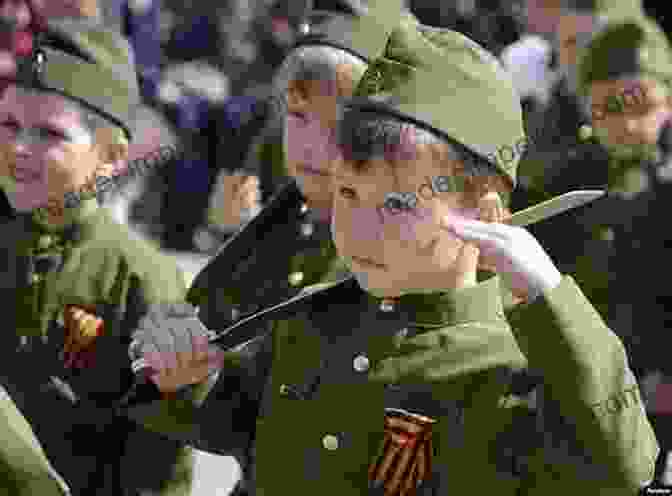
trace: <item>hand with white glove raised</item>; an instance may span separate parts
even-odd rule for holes
[[[475,245],[480,249],[480,266],[489,267],[502,276],[504,281],[509,284],[514,295],[528,302],[534,301],[542,292],[555,288],[562,281],[562,275],[538,241],[524,228],[511,226],[500,223],[493,223],[467,219],[460,216],[450,216],[443,219],[443,228],[464,241]]]
[[[202,383],[217,370],[221,361],[221,350],[208,342],[212,334],[199,320],[195,308],[187,304],[162,304],[154,306],[140,322],[138,329],[132,335],[133,340],[129,348],[129,354],[133,364],[133,372],[146,374],[162,393],[173,393],[186,386]]]

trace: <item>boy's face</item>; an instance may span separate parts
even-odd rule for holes
[[[66,192],[84,190],[101,164],[97,148],[93,146],[93,138],[70,101],[56,94],[28,92],[12,84],[0,100],[0,142],[5,151],[2,155],[6,163],[1,164],[3,174],[8,174],[16,183],[17,208],[24,210],[43,206],[52,201],[62,204]]]
[[[440,163],[428,145],[418,145],[418,151],[400,159],[374,159],[361,164],[365,169],[355,171],[355,163],[343,160],[337,162],[334,167],[334,205],[332,221],[332,234],[339,255],[349,262],[352,271],[364,289],[375,295],[393,297],[408,292],[456,288],[461,287],[468,276],[475,273],[479,252],[439,227],[442,216],[456,214],[476,218],[476,210],[466,208],[464,193],[438,192],[441,188],[432,188],[432,181],[455,173],[450,164]],[[401,210],[385,207],[390,193],[414,193],[417,202],[415,208]]]
[[[607,147],[614,154],[625,157],[635,154],[643,147],[655,145],[662,126],[672,116],[668,92],[660,83],[648,78],[636,78],[593,82],[590,86],[590,91],[593,127],[601,143]]]
[[[342,81],[313,81],[293,81],[290,85],[287,96],[287,114],[285,120],[284,148],[286,164],[289,175],[295,179],[302,192],[313,206],[330,209],[332,204],[331,175],[331,165],[340,155],[335,139],[338,110],[338,95],[347,96],[352,93],[352,86]],[[348,70],[348,66],[344,66],[340,69],[343,74]]]
[[[571,13],[563,13],[558,20],[557,36],[558,44],[558,62],[566,72],[575,67],[577,62],[577,47],[578,43],[581,39],[592,31],[594,22],[592,15],[582,15]]]

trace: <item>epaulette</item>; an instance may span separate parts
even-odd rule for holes
[[[187,294],[187,301],[192,304],[198,306],[201,296],[209,292],[211,287],[226,284],[225,279],[235,272],[235,267],[251,256],[262,240],[264,235],[279,225],[287,224],[288,220],[296,218],[302,213],[303,197],[294,181],[290,181],[287,185],[280,190],[260,213],[246,224],[231,238],[225,243],[195,278]]]
[[[255,313],[237,322],[228,328],[217,333],[217,337],[210,341],[223,349],[230,349],[259,337],[268,330],[263,324],[271,320],[280,320],[292,317],[309,310],[316,305],[320,305],[329,300],[341,302],[345,300],[341,296],[356,294],[358,298],[360,294],[352,291],[360,287],[352,275],[337,281],[326,283],[320,283],[307,287],[297,295],[281,303]]]

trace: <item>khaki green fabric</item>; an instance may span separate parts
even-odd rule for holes
[[[669,91],[672,80],[672,50],[665,34],[654,21],[643,16],[623,17],[611,18],[604,30],[598,33],[582,53],[578,68],[580,92],[589,95],[592,82],[616,80],[623,78],[653,78]],[[601,135],[607,131],[597,126],[592,130],[592,135],[605,146],[610,155],[608,185],[609,191],[630,195],[643,191],[648,187],[648,178],[641,167],[642,161],[655,160],[657,149],[656,145],[642,144],[628,145],[612,144]],[[597,112],[621,112],[628,103],[642,98],[641,89],[635,87],[611,102],[603,109],[593,108],[594,118],[598,118]]]
[[[607,26],[594,37],[579,57],[578,70],[579,90],[585,94],[589,93],[592,81],[605,81],[628,77],[652,77],[668,87],[672,79],[672,54],[666,35],[654,21],[644,16],[632,16],[628,17],[610,17]]]
[[[106,335],[128,337],[150,304],[184,302],[186,289],[182,275],[173,259],[161,254],[148,244],[131,235],[126,227],[115,223],[106,209],[95,207],[95,199],[83,203],[81,207],[70,211],[70,215],[76,215],[80,230],[79,239],[69,241],[63,237],[63,227],[50,225],[39,217],[40,210],[35,211],[28,226],[22,224],[28,217],[20,217],[13,225],[5,224],[3,230],[15,245],[16,255],[61,255],[64,260],[62,269],[38,278],[32,285],[14,290],[16,294],[16,327],[18,335],[33,336],[45,335],[50,324],[60,316],[66,304],[74,304],[97,309],[104,321]],[[207,392],[208,384],[202,384],[181,398],[156,402],[147,418],[128,412],[128,416],[149,429],[178,429],[180,419],[171,417],[176,408],[194,408]],[[193,459],[189,448],[184,447],[176,462],[172,478],[164,487],[161,494],[186,495],[190,493]],[[85,388],[95,392],[100,385],[95,374]],[[25,391],[26,395],[40,395],[40,391]],[[120,366],[130,366],[130,360],[119,362]]]
[[[399,301],[412,309],[412,321],[406,324],[391,317],[368,321],[348,286],[352,306],[332,298],[326,314],[317,321],[301,315],[274,323],[274,363],[256,429],[257,493],[266,496],[289,494],[361,495],[367,493],[367,469],[376,457],[383,438],[383,408],[395,406],[420,413],[427,411],[444,412],[434,427],[434,476],[417,494],[473,494],[476,483],[479,492],[506,495],[633,495],[652,478],[659,448],[641,402],[639,391],[620,340],[608,329],[570,277],[565,277],[559,286],[511,315],[511,328],[504,319],[496,277],[467,290],[439,295],[408,295]],[[508,394],[507,373],[527,367],[544,376],[544,383],[534,396],[524,397]],[[317,370],[323,370],[316,392],[300,399],[289,396],[286,388],[312,384]],[[338,285],[331,284],[304,292],[324,312],[325,306],[316,302]],[[226,372],[247,368],[245,356],[229,352]],[[364,374],[353,371],[351,359],[361,353],[370,360],[370,369]],[[462,406],[457,422],[450,412],[455,404]],[[230,428],[224,418],[217,418],[221,429]],[[333,436],[327,449],[325,435]],[[405,324],[410,334],[398,331]],[[523,464],[512,470],[514,460]],[[507,458],[512,451],[517,459]]]
[[[69,490],[64,482],[51,466],[44,453],[29,424],[2,387],[0,385],[0,424],[2,428],[0,436],[0,478],[0,495],[25,496],[41,495],[48,496],[61,496],[69,494]]]
[[[494,56],[468,38],[454,31],[423,26],[412,15],[406,15],[389,37],[384,53],[371,64],[358,85],[355,98],[346,102],[346,107],[375,110],[399,116],[407,120],[427,126],[457,141],[482,157],[487,159],[515,184],[517,166],[521,155],[527,145],[523,125],[521,105],[511,81]]]
[[[132,51],[128,42],[118,33],[99,24],[84,20],[62,18],[50,20],[47,31],[38,35],[32,56],[19,61],[18,84],[51,90],[76,100],[99,113],[124,129],[128,137],[132,138],[131,119],[133,107],[140,102],[139,90]]]

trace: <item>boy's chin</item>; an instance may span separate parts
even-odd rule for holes
[[[373,283],[366,273],[354,273],[355,278],[362,289],[369,294],[378,298],[395,298],[401,295],[401,291]]]
[[[426,290],[409,289],[404,285],[397,285],[383,282],[383,281],[376,280],[375,276],[371,277],[367,273],[357,272],[353,272],[355,278],[362,289],[369,294],[378,298],[396,298],[405,294],[426,292]]]

